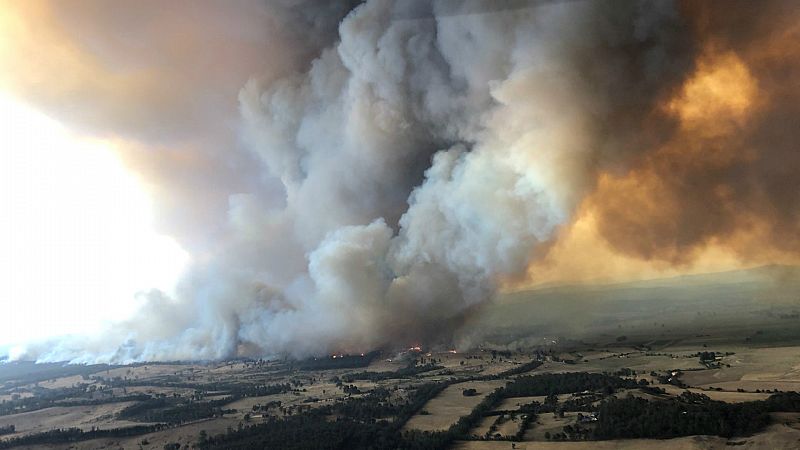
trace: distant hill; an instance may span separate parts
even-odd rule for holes
[[[690,326],[701,319],[704,325],[714,320],[728,324],[747,323],[760,318],[800,313],[800,266],[764,266],[751,269],[621,283],[553,286],[499,295],[496,300],[477,315],[470,326],[483,330],[487,335],[536,333],[545,335],[578,336],[586,333],[615,332],[614,330],[635,327]]]
[[[117,366],[103,364],[89,365],[71,365],[64,363],[42,363],[38,364],[31,361],[13,361],[9,362],[0,362],[0,385],[9,382],[17,380],[24,380],[25,383],[37,382],[55,378],[76,375],[86,375],[117,367]]]
[[[710,285],[748,283],[761,283],[765,284],[786,283],[800,285],[800,266],[778,265],[767,265],[754,268],[701,274],[686,275],[625,282],[561,284],[549,284],[513,293],[507,294],[509,296],[552,290],[614,290],[630,288],[643,288],[697,285]]]
[[[498,297],[498,303],[533,302],[542,299],[577,299],[609,301],[634,300],[642,301],[668,299],[674,300],[691,299],[704,301],[727,300],[756,292],[764,292],[792,299],[794,294],[800,294],[800,266],[787,266],[772,265],[749,269],[692,275],[619,283],[580,284],[544,287],[504,294]],[[717,298],[719,294],[727,294],[722,298]],[[718,294],[709,298],[710,293]]]

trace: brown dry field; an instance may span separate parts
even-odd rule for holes
[[[31,448],[54,449],[94,450],[103,449],[143,449],[162,450],[165,444],[174,443],[191,446],[195,445],[201,430],[205,430],[209,435],[224,433],[230,427],[235,429],[241,421],[233,418],[221,418],[200,421],[174,428],[128,438],[115,438],[90,440],[61,446],[53,445],[30,447]],[[146,446],[141,443],[147,441]]]
[[[498,424],[496,433],[498,433],[503,436],[514,436],[519,430],[521,422],[521,416],[517,414],[510,415],[506,414],[500,422],[503,422]]]
[[[78,375],[74,375],[76,376],[58,378],[51,380],[42,381],[38,383],[39,387],[48,389],[63,388],[72,387],[81,383],[88,384],[94,384],[96,381],[89,379],[85,379]]]
[[[525,433],[524,438],[525,441],[546,441],[545,434],[547,431],[553,434],[562,432],[562,428],[567,425],[574,425],[577,421],[577,416],[578,412],[565,412],[563,417],[557,417],[550,413],[539,414],[535,421],[531,425]],[[583,414],[588,414],[584,412]]]
[[[341,393],[334,384],[323,384],[307,386],[307,392],[301,393],[304,395],[295,395],[291,393],[276,394],[267,396],[253,397],[249,397],[240,399],[225,405],[225,409],[236,409],[237,412],[229,416],[236,419],[243,420],[245,414],[249,413],[253,415],[252,409],[254,405],[263,405],[269,402],[276,401],[280,401],[282,407],[298,406],[309,407],[317,407],[329,404],[337,398],[341,398]],[[280,415],[280,411],[276,408],[272,408],[268,411],[270,415]],[[305,400],[313,397],[320,399],[316,402],[310,403]]]
[[[668,385],[658,385],[670,395],[679,395],[686,390],[706,395],[713,400],[733,403],[766,399],[770,394],[765,392],[755,393],[755,389],[777,389],[787,391],[800,391],[800,347],[787,346],[777,347],[752,347],[721,345],[711,348],[692,343],[654,351],[640,351],[633,348],[615,348],[611,351],[584,352],[570,355],[578,362],[574,364],[552,361],[547,362],[534,372],[562,373],[579,371],[612,372],[624,367],[636,370],[639,377],[652,381],[648,371],[682,370],[681,380],[692,387],[685,389]],[[568,412],[565,419],[554,418],[552,414],[540,416],[525,436],[525,442],[516,443],[516,448],[525,449],[588,449],[623,448],[718,449],[736,447],[749,449],[800,448],[800,424],[795,413],[776,414],[776,424],[753,437],[729,440],[715,437],[691,437],[667,440],[636,440],[576,443],[570,442],[547,442],[544,438],[544,431],[559,432],[563,426],[575,422]],[[734,353],[723,358],[719,369],[706,369],[699,361],[695,353],[705,350]],[[510,442],[460,442],[455,448],[464,449],[478,449],[511,448]],[[544,401],[544,396],[505,399],[497,409],[510,410],[532,401]],[[476,435],[485,433],[493,421],[484,420],[474,431]],[[624,395],[650,396],[637,391],[618,393]],[[559,358],[568,358],[570,354],[561,354]],[[786,423],[781,423],[781,416],[787,417]],[[721,392],[710,388],[722,388]],[[748,392],[736,392],[741,388]]]
[[[698,348],[691,352],[670,352],[670,354],[654,354],[629,348],[620,348],[610,355],[603,351],[601,352],[602,356],[593,357],[594,353],[582,352],[583,358],[578,362],[574,364],[553,361],[549,361],[537,368],[536,373],[594,372],[613,372],[623,368],[628,368],[641,373],[673,369],[686,370],[702,369],[703,367],[696,356],[690,356],[698,352]]]
[[[691,388],[685,389],[674,386],[666,385],[660,385],[659,387],[663,389],[669,394],[674,395],[678,395],[687,390],[691,392],[706,395],[712,400],[721,401],[729,403],[736,403],[763,400],[769,397],[770,394],[763,393],[728,391],[721,391],[701,389]]]
[[[535,401],[542,404],[547,396],[529,396],[527,397],[515,397],[503,399],[499,405],[493,410],[498,411],[506,411],[517,410],[523,405],[531,403]],[[572,394],[562,394],[557,396],[560,403],[561,402],[572,397]]]
[[[731,366],[716,369],[685,373],[681,378],[687,383],[693,386],[704,387],[719,387],[726,389],[735,390],[741,388],[747,391],[776,389],[788,391],[792,390],[800,391],[800,348],[793,346],[755,348],[751,347],[735,347],[728,349],[735,354],[723,358],[721,362]]]
[[[12,415],[0,416],[0,426],[12,425],[16,426],[17,436],[57,428],[77,427],[86,430],[92,427],[102,428],[112,428],[138,425],[142,423],[116,420],[114,415],[124,408],[132,404],[132,402],[119,402],[99,405],[64,407],[52,407],[30,412],[26,412]]]
[[[490,428],[496,421],[498,416],[487,416],[483,417],[476,427],[469,432],[474,436],[484,436],[488,433]]]
[[[177,372],[185,375],[190,370],[203,371],[205,368],[187,364],[153,364],[149,365],[142,365],[116,368],[105,371],[97,372],[91,375],[106,378],[120,377],[125,378],[125,377],[133,379],[137,377],[142,378],[148,378],[156,376],[173,375]]]
[[[559,358],[576,360],[573,364],[549,360],[531,373],[596,372],[613,372],[625,367],[637,371],[637,377],[653,381],[650,371],[664,373],[671,370],[682,370],[681,380],[690,386],[690,391],[704,394],[715,400],[734,402],[758,400],[768,397],[769,393],[755,393],[756,389],[800,390],[800,346],[751,347],[721,343],[704,347],[704,342],[674,341],[658,350],[646,351],[630,346],[564,351]],[[304,382],[300,392],[239,399],[224,406],[238,411],[223,418],[205,420],[150,434],[129,438],[100,439],[72,444],[75,449],[112,448],[139,448],[143,439],[150,443],[142,448],[160,449],[168,442],[193,445],[201,429],[210,434],[220,433],[243,422],[245,413],[252,413],[253,405],[280,400],[283,406],[317,407],[341,399],[345,395],[329,380],[335,375],[364,371],[395,371],[408,363],[398,358],[375,359],[368,368],[270,374],[274,369],[269,364],[256,368],[240,362],[214,365],[173,364],[126,367],[95,373],[101,377],[121,376],[141,381],[179,374],[180,378],[202,381],[218,380],[266,383]],[[668,440],[634,440],[603,442],[546,442],[544,431],[559,432],[563,426],[574,422],[576,413],[568,413],[564,419],[554,418],[552,414],[542,414],[525,434],[525,442],[517,443],[516,448],[549,449],[671,448],[669,450],[731,448],[728,442],[742,443],[737,449],[800,448],[800,414],[777,415],[776,423],[762,434],[730,441],[715,437],[690,437]],[[114,416],[127,403],[110,403],[84,407],[58,407],[0,417],[0,426],[13,423],[18,429],[17,435],[59,427],[106,428],[140,424],[116,420]],[[429,415],[416,414],[403,429],[444,430],[471,411],[483,398],[509,380],[463,382],[452,385],[422,407]],[[445,351],[418,355],[462,376],[496,374],[528,360],[529,356],[517,352],[513,358],[492,361],[490,351],[477,351],[455,354]],[[448,378],[452,376],[433,371],[414,378],[351,382],[363,391],[382,386],[394,392],[395,398],[402,397],[409,386]],[[168,388],[147,385],[126,388],[127,392],[189,396],[194,390],[186,388]],[[706,369],[695,354],[704,350],[733,353],[722,358],[720,368]],[[37,383],[41,387],[66,387],[81,383],[98,383],[76,375]],[[511,449],[511,442],[460,442],[455,449]],[[496,410],[516,410],[521,405],[535,401],[544,402],[544,396],[504,399]],[[509,435],[516,433],[520,417],[498,425],[498,434]],[[471,433],[483,436],[498,417],[492,416],[483,419]],[[674,386],[655,384],[671,395],[679,395],[685,390]],[[616,395],[651,396],[638,390],[622,391]],[[480,394],[473,397],[462,396],[462,390],[474,387]],[[559,395],[560,403],[570,398],[571,394]],[[66,448],[70,446],[43,446],[42,448]],[[116,388],[114,394],[121,395],[123,390]],[[30,396],[30,392],[20,391],[22,396]],[[280,414],[276,408],[270,414]],[[206,398],[214,398],[213,391]]]
[[[158,394],[164,394],[170,396],[177,394],[181,396],[186,396],[192,394],[193,390],[189,388],[180,388],[156,386],[129,386],[124,389],[120,388],[113,388],[112,390],[115,396],[122,396],[126,394],[133,394],[142,393],[151,395]]]
[[[528,397],[520,397],[506,398],[502,400],[495,410],[502,410],[504,411],[509,410],[514,410],[519,409],[519,407],[529,403],[536,402],[543,403],[546,396],[530,396]]]
[[[454,384],[448,387],[439,395],[425,404],[421,409],[430,413],[426,415],[416,414],[406,424],[403,429],[415,429],[425,431],[445,430],[462,416],[469,414],[476,405],[481,402],[484,397],[505,384],[504,380],[496,380],[492,381],[474,381]],[[463,390],[471,388],[477,389],[478,395],[467,397],[462,394]]]
[[[484,436],[490,431],[490,427],[496,423],[497,429],[493,434],[499,434],[502,436],[514,436],[518,432],[521,421],[521,414],[507,414],[500,416],[490,416],[484,417],[476,427],[470,431],[471,435],[480,437]]]

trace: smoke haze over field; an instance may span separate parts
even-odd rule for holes
[[[160,229],[174,237],[193,257],[173,296],[156,290],[143,293],[141,310],[100,337],[76,336],[26,347],[19,355],[47,360],[110,361],[195,359],[284,354],[300,357],[337,351],[360,352],[388,345],[457,344],[461,324],[501,288],[547,281],[647,276],[772,263],[797,263],[800,252],[800,158],[797,119],[800,115],[800,7],[791,2],[733,2],[682,2],[408,1],[322,2],[289,0],[263,3],[184,2],[112,4],[90,1],[5,6],[15,47],[2,47],[4,59],[35,56],[7,70],[2,83],[73,128],[116,141],[122,159],[150,186]],[[52,56],[41,52],[48,41],[61,43]],[[30,32],[30,24],[46,24],[44,35]],[[70,75],[51,80],[53,70]]]

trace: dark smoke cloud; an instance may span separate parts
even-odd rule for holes
[[[37,356],[47,359],[111,360],[221,358],[239,354],[302,356],[334,351],[363,351],[387,345],[457,342],[462,321],[493,296],[501,279],[518,275],[547,250],[557,231],[584,210],[594,212],[604,238],[621,251],[673,261],[696,244],[740,226],[741,221],[728,222],[738,207],[767,224],[767,230],[797,235],[797,197],[797,159],[790,151],[794,131],[788,119],[796,107],[776,100],[782,90],[794,100],[794,65],[763,56],[746,38],[723,39],[732,31],[706,17],[718,9],[658,1],[572,2],[439,2],[370,0],[357,5],[284,2],[264,7],[271,55],[238,92],[243,147],[209,149],[194,166],[177,155],[173,162],[179,174],[189,166],[180,193],[199,185],[194,167],[206,167],[211,174],[222,159],[228,166],[212,189],[225,197],[224,221],[201,229],[209,242],[173,297],[152,291],[141,314],[101,340],[63,340]],[[736,112],[723,100],[716,112],[725,113],[720,133],[697,132],[709,122],[686,107],[693,77],[722,63],[737,69],[736,59],[713,57],[734,50],[768,98],[758,113]],[[762,148],[769,141],[773,145],[753,159],[708,157],[715,147]],[[707,207],[705,194],[716,190],[720,179],[738,183],[715,194],[731,203]],[[775,30],[745,30],[767,44],[786,36]],[[241,33],[259,33],[260,26],[242,19]],[[174,192],[163,174],[151,178],[166,192]],[[171,204],[203,204],[176,194]],[[138,130],[141,123],[120,119],[124,130]],[[186,98],[207,86],[188,85]],[[160,137],[145,133],[144,142],[164,142]],[[117,44],[110,45],[100,53],[116,55]],[[161,158],[141,167],[163,168]],[[228,182],[242,172],[248,183]],[[106,123],[86,120],[105,130]],[[200,119],[185,130],[208,122]]]
[[[688,75],[686,84],[667,106],[681,123],[661,145],[643,148],[632,160],[630,172],[607,178],[588,201],[588,206],[599,219],[599,230],[614,247],[637,257],[686,264],[708,244],[727,246],[745,259],[769,260],[774,254],[797,255],[800,251],[800,156],[797,150],[799,101],[800,49],[798,45],[800,8],[790,2],[766,2],[755,15],[753,5],[745,1],[715,4],[692,5],[692,33],[703,45],[697,68]]]

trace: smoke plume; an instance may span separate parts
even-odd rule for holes
[[[615,253],[672,265],[688,264],[709,244],[731,247],[741,259],[800,254],[800,154],[798,150],[799,10],[789,2],[764,4],[754,17],[750,2],[688,4],[657,1],[574,2],[409,1],[369,0],[358,5],[279,2],[267,13],[275,65],[262,64],[238,92],[239,146],[198,151],[210,173],[223,161],[238,161],[224,168],[225,214],[210,214],[203,239],[189,240],[197,258],[172,298],[161,292],[144,293],[141,313],[101,339],[65,339],[43,351],[31,349],[41,359],[113,360],[191,359],[286,354],[298,357],[336,351],[359,352],[392,345],[455,344],[462,321],[490,299],[505,280],[535,278],[537,264],[550,258],[561,242],[590,218],[594,235]],[[204,205],[189,193],[201,180],[188,179],[176,204]],[[164,141],[162,136],[138,134],[138,142]],[[187,131],[214,121],[196,116]],[[90,118],[87,126],[109,126]]]

